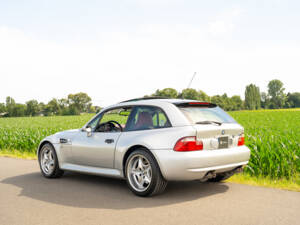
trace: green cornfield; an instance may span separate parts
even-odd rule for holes
[[[274,179],[286,178],[287,179],[292,179],[300,174],[300,109],[293,110],[271,110],[229,112],[245,129],[245,134],[246,144],[251,150],[251,158],[248,166],[246,167],[245,172],[253,176],[260,177],[268,177]],[[62,130],[78,128],[83,126],[93,115],[82,115],[80,116],[65,116],[43,117],[4,118],[0,118],[0,150],[16,150],[22,152],[34,153],[40,141],[47,136]]]
[[[300,112],[298,108],[294,110],[277,110],[245,111],[233,112],[229,113],[245,128],[245,143],[251,150],[251,157],[246,172],[257,177],[259,176],[268,177],[275,179],[283,178],[290,179],[300,174]]]

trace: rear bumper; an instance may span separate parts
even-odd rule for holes
[[[205,176],[207,172],[212,171],[219,173],[223,172],[230,171],[240,166],[246,165],[250,157],[250,150],[245,146],[242,146],[233,148],[217,150],[208,150],[188,152],[178,152],[171,150],[152,150],[152,152],[155,156],[157,160],[161,170],[162,174],[166,180],[194,180],[201,179]]]

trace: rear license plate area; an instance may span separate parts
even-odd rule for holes
[[[229,140],[228,136],[224,137],[219,137],[218,140],[219,145],[219,149],[228,148],[229,144]]]

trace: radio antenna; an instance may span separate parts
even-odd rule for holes
[[[189,83],[187,88],[190,88],[191,85],[193,80],[195,77],[196,76],[196,72],[195,71]]]

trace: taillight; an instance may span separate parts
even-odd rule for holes
[[[238,142],[238,146],[240,146],[244,145],[245,142],[244,135],[243,135],[239,137]]]
[[[174,151],[192,151],[203,150],[203,142],[201,141],[197,141],[197,140],[195,136],[192,136],[188,137],[184,137],[178,140],[174,147]]]

